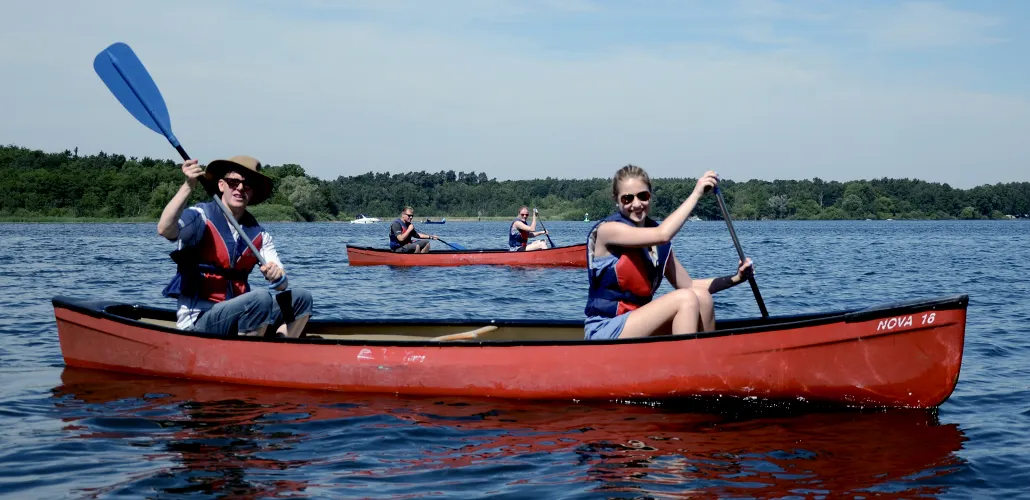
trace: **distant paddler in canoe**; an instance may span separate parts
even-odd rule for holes
[[[430,241],[415,241],[415,238],[432,239],[439,239],[436,235],[422,233],[418,231],[413,224],[413,220],[414,212],[412,207],[405,206],[398,218],[393,221],[390,226],[389,243],[391,251],[398,253],[428,253],[430,249]]]
[[[671,247],[672,238],[678,233],[705,192],[716,187],[719,179],[714,171],[708,171],[698,181],[691,195],[673,212],[659,224],[648,216],[653,192],[649,176],[642,168],[628,164],[618,171],[613,178],[612,191],[618,211],[597,223],[588,234],[587,247],[589,286],[586,308],[585,337],[589,339],[633,338],[669,334],[684,334],[715,330],[715,315],[712,294],[744,282],[754,272],[749,258],[742,262],[734,275],[704,279],[693,279],[677,259]],[[674,291],[652,300],[664,277],[674,287]]]
[[[549,248],[546,240],[538,240],[531,243],[528,241],[532,238],[549,233],[545,230],[536,231],[537,219],[537,209],[533,210],[532,220],[527,222],[529,215],[529,211],[528,207],[524,206],[519,209],[518,217],[510,224],[509,230],[508,241],[509,251],[531,251]]]

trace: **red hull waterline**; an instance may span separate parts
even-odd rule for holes
[[[389,250],[355,246],[347,246],[349,265],[354,266],[388,265],[393,266],[444,266],[491,265],[550,267],[586,267],[586,244],[579,244],[541,250],[522,252],[511,252],[507,250],[449,250],[433,251],[423,254],[408,254],[396,253]]]
[[[264,386],[394,394],[574,400],[662,400],[711,396],[823,402],[853,406],[932,408],[948,399],[958,380],[964,341],[967,295],[858,310],[773,318],[723,321],[719,330],[707,334],[610,341],[575,341],[574,334],[582,335],[582,322],[496,321],[496,340],[441,341],[418,335],[434,331],[481,326],[492,322],[311,322],[308,327],[323,338],[284,339],[200,336],[145,322],[152,318],[166,322],[175,317],[172,311],[111,302],[57,297],[53,301],[63,358],[68,366],[161,376]],[[413,335],[370,335],[366,332],[406,332]],[[554,334],[564,339],[539,338]]]

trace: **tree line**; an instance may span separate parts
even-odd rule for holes
[[[260,220],[350,220],[360,214],[390,219],[398,214],[403,206],[413,206],[418,217],[513,217],[521,205],[537,207],[544,217],[554,220],[582,220],[587,213],[594,220],[613,212],[610,179],[544,179],[499,181],[483,173],[454,171],[393,173],[368,173],[329,180],[309,176],[299,164],[285,164],[262,169],[274,182],[273,197],[252,210]],[[988,184],[965,190],[924,180],[887,178],[838,182],[815,178],[808,180],[751,180],[739,183],[725,178],[720,185],[732,217],[739,219],[998,219],[1010,216],[1024,218],[1030,214],[1030,182]],[[51,153],[14,146],[0,146],[0,219],[46,218],[155,219],[183,182],[179,162],[104,153],[82,156],[71,150]],[[691,192],[697,179],[685,178],[655,178],[652,216],[660,219],[676,208]],[[693,214],[708,220],[722,219],[714,197],[704,196]],[[207,197],[200,189],[193,202]]]

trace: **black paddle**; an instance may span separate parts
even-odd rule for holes
[[[726,223],[741,263],[746,261],[745,255],[743,251],[733,227],[731,219],[721,192],[716,185],[714,189],[718,204]],[[752,273],[748,278],[750,286],[754,294],[759,308],[763,318],[768,318],[769,314],[758,288],[755,278]]]
[[[119,42],[111,45],[99,53],[94,60],[95,71],[111,92],[127,110],[141,123],[155,132],[162,134],[178,152],[184,160],[190,160],[189,156],[172,132],[169,114],[162,95],[149,73],[131,48],[126,44]],[[224,214],[239,236],[243,240],[262,266],[266,265],[266,261],[250,239],[245,234],[230,210],[224,204],[216,187],[202,178],[201,184]],[[288,289],[275,294],[286,324],[294,321],[292,306],[292,292]]]
[[[541,228],[545,231],[545,235],[551,247],[552,248],[556,247],[555,246],[549,235],[549,234],[543,224],[542,219],[538,219],[539,224],[540,222]],[[538,211],[534,208],[534,214],[538,216]]]

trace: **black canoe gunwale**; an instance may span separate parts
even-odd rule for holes
[[[512,252],[507,249],[477,249],[455,250],[451,249],[439,250],[431,250],[425,254],[416,254],[412,253],[406,254],[400,254],[388,249],[350,245],[345,245],[347,249],[352,249],[383,254],[412,256],[423,255],[451,255],[456,254],[460,255],[477,254],[507,254]],[[577,247],[586,247],[585,242],[573,245],[559,246],[533,251],[534,254],[544,253],[561,250],[573,249]]]
[[[759,333],[836,323],[853,323],[927,311],[965,309],[968,305],[968,295],[962,294],[928,299],[918,299],[877,305],[865,308],[831,312],[776,316],[764,319],[759,317],[720,321],[717,331],[685,335],[649,337],[630,339],[590,340],[475,340],[442,343],[431,339],[417,341],[304,338],[293,339],[265,337],[221,336],[186,331],[139,321],[143,317],[175,319],[174,310],[101,299],[56,296],[51,300],[55,309],[66,309],[92,317],[170,334],[231,341],[332,345],[357,345],[423,347],[428,346],[469,347],[562,346],[664,342],[682,342],[696,339]],[[321,325],[416,326],[423,325],[477,327],[492,325],[503,326],[575,327],[584,325],[580,320],[540,320],[524,319],[480,320],[406,320],[402,319],[336,320],[314,319],[308,323],[312,326]]]

